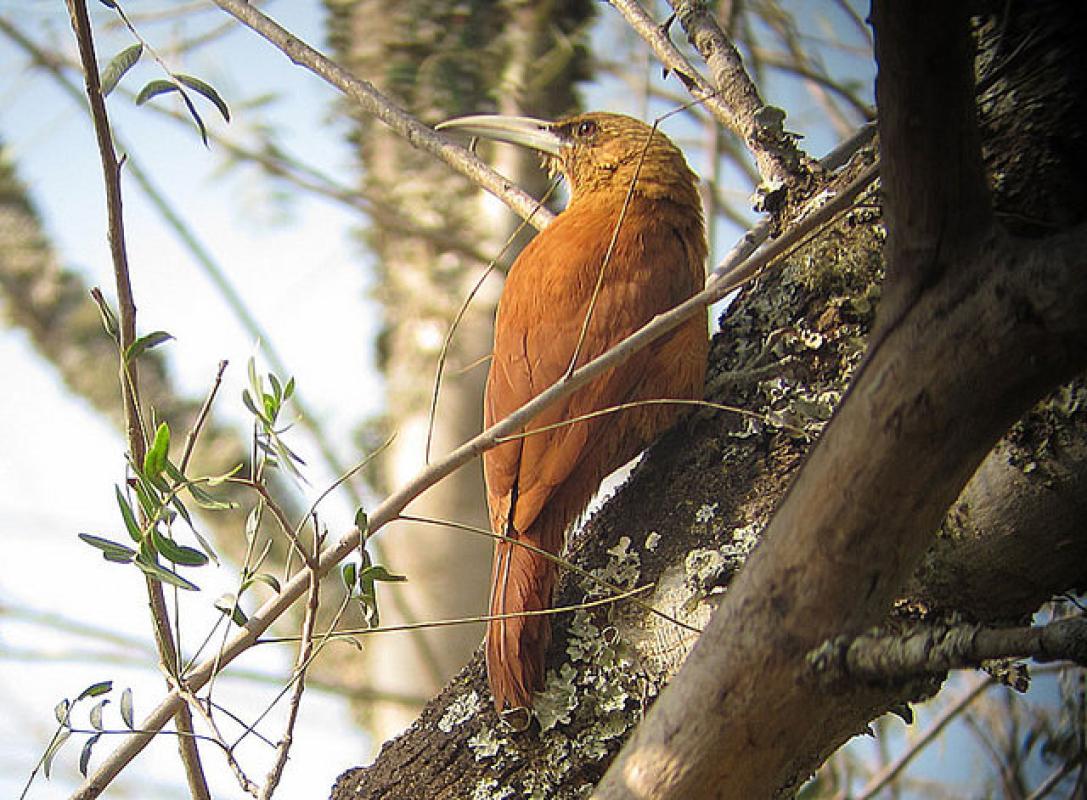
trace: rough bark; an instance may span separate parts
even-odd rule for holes
[[[1085,475],[1083,386],[1075,382],[1058,389],[987,455],[994,441],[1046,388],[1084,368],[1085,330],[1082,129],[1068,114],[1084,97],[1080,33],[1045,9],[1012,4],[1010,18],[983,19],[981,68],[998,63],[980,103],[982,144],[997,215],[1020,239],[987,228],[947,261],[936,290],[898,292],[848,402],[817,452],[789,430],[721,413],[705,414],[663,438],[615,498],[597,513],[570,545],[577,564],[632,583],[657,582],[646,599],[689,622],[705,623],[723,585],[730,584],[712,631],[727,631],[724,646],[690,659],[710,662],[702,680],[672,712],[669,735],[601,790],[602,796],[762,796],[793,791],[825,757],[887,709],[931,695],[939,680],[815,691],[800,667],[808,649],[831,635],[864,629],[884,618],[949,506],[942,531],[908,589],[934,610],[952,608],[984,621],[1019,621],[1049,595],[1084,585],[1081,485]],[[386,746],[375,765],[341,775],[332,797],[586,796],[660,688],[682,663],[694,636],[628,605],[561,616],[549,662],[554,672],[540,712],[546,730],[511,735],[492,716],[478,658],[434,699],[407,734]],[[882,222],[874,196],[747,291],[729,311],[714,345],[710,397],[820,433],[865,353],[867,334],[881,296]],[[583,579],[569,579],[558,602],[575,602],[586,595]],[[937,87],[964,102],[962,84]],[[758,541],[757,558],[729,583]],[[780,504],[780,510],[765,541],[758,535]],[[784,492],[803,463],[806,480]],[[708,682],[716,672],[730,676],[728,687]],[[818,510],[826,531],[814,536]]]

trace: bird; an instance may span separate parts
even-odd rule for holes
[[[539,151],[549,172],[561,174],[570,189],[566,208],[525,247],[509,269],[496,312],[494,342],[484,397],[484,424],[489,427],[650,321],[704,288],[707,239],[697,181],[679,148],[655,127],[623,114],[589,111],[550,122],[526,117],[476,114],[443,122],[440,129],[521,145]],[[549,615],[508,616],[551,609],[558,568],[540,553],[560,554],[568,527],[582,514],[603,479],[637,455],[679,418],[684,407],[676,403],[643,404],[581,420],[582,416],[642,400],[698,400],[702,397],[708,351],[708,325],[704,311],[538,414],[523,429],[524,435],[506,439],[482,455],[486,494],[495,541],[485,656],[488,680],[499,715],[531,714],[534,695],[544,688],[545,655],[552,635]]]

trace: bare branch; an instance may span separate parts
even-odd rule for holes
[[[1068,660],[1087,667],[1087,623],[1081,616],[1057,621],[1043,626],[1020,628],[994,628],[976,625],[924,625],[903,635],[885,634],[877,631],[854,638],[843,637],[827,642],[808,656],[811,671],[822,684],[837,684],[855,679],[876,684],[895,683],[921,674],[942,673],[952,669],[980,666],[983,661],[1004,658],[1033,658],[1039,661]]]
[[[504,178],[471,153],[418,121],[367,81],[360,79],[280,26],[254,6],[242,0],[215,0],[216,4],[281,50],[295,63],[309,70],[354,100],[364,111],[375,116],[413,145],[430,153],[493,194],[540,230],[549,223],[553,215],[545,209],[537,207],[537,201]]]

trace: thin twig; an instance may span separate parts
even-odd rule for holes
[[[309,597],[301,633],[301,639],[293,688],[288,707],[288,717],[283,735],[277,747],[276,759],[266,778],[264,786],[260,794],[261,800],[270,800],[281,779],[293,740],[293,734],[302,696],[305,688],[305,678],[313,647],[313,637],[320,597],[320,578],[315,569],[310,568],[310,584]],[[317,546],[316,540],[314,544],[315,550]]]
[[[77,41],[105,183],[110,247],[119,302],[121,382],[129,454],[135,464],[142,464],[147,448],[140,415],[135,360],[128,357],[129,348],[135,340],[136,312],[131,286],[125,241],[120,180],[120,167],[113,144],[111,129],[101,88],[91,25],[84,0],[67,0],[72,27]],[[167,674],[176,675],[179,667],[177,645],[171,632],[162,583],[148,575],[145,579],[160,661]],[[193,797],[199,800],[211,799],[196,743],[192,736],[184,735],[178,738],[180,755]],[[187,707],[180,706],[174,720],[180,734],[193,734],[192,719]]]
[[[976,682],[974,686],[956,702],[943,709],[940,714],[911,745],[908,749],[878,774],[855,796],[853,800],[868,800],[876,795],[900,773],[928,744],[935,740],[943,729],[996,681],[991,676]]]
[[[220,360],[213,383],[193,425],[186,437],[182,458],[179,463],[179,470],[183,475],[186,470],[200,432],[207,420],[213,403],[222,382],[223,376],[228,365],[227,360]]]
[[[408,514],[402,514],[397,518],[404,521],[443,526],[485,537],[528,550],[557,565],[612,592],[619,593],[626,591],[624,588],[593,573],[562,557],[530,543],[523,539],[494,533],[492,531],[463,523]],[[670,623],[693,633],[701,633],[700,629],[660,610],[648,603],[634,599],[634,604],[651,614],[655,615]]]
[[[651,583],[598,599],[579,603],[537,610],[529,610],[499,614],[488,614],[469,617],[445,619],[367,628],[334,630],[330,629],[326,635],[338,638],[364,636],[381,633],[401,632],[434,628],[456,626],[532,616],[548,616],[591,609],[632,599],[652,588]],[[298,641],[299,637],[272,637],[259,639],[255,644],[277,644]]]
[[[497,439],[520,429],[548,406],[594,379],[597,375],[613,367],[745,283],[809,235],[847,210],[879,173],[873,164],[832,198],[764,248],[727,270],[723,264],[712,276],[706,288],[672,310],[659,315],[615,347],[575,371],[568,380],[547,389],[530,402],[421,471],[370,512],[368,532],[372,534],[397,517],[411,500],[497,443]],[[235,632],[223,648],[221,657],[200,663],[188,676],[188,685],[197,689],[207,683],[215,672],[247,650],[307,589],[308,577],[299,573],[286,582],[279,592],[250,617],[246,627]],[[149,743],[149,737],[135,734],[116,748],[73,796],[81,800],[97,797],[119,772]],[[324,575],[358,547],[362,535],[357,528],[350,530],[320,555],[318,573]],[[146,729],[161,729],[182,702],[177,690],[168,694],[143,722]]]
[[[429,465],[437,407],[446,359],[454,336],[465,313],[484,282],[494,269],[497,263],[504,255],[531,220],[531,216],[522,221],[509,236],[496,255],[488,261],[486,267],[459,308],[446,334],[438,359],[428,418],[427,435],[424,454],[424,463]],[[537,203],[537,208],[546,208],[545,204],[558,186],[558,180],[551,182],[547,190]]]

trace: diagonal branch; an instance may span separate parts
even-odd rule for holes
[[[471,153],[417,120],[369,82],[357,77],[285,29],[245,0],[213,0],[221,8],[284,52],[291,61],[307,69],[338,89],[358,104],[365,112],[377,117],[413,145],[430,153],[502,200],[517,213],[541,230],[554,216],[545,209],[538,209],[536,200],[507,180]]]

